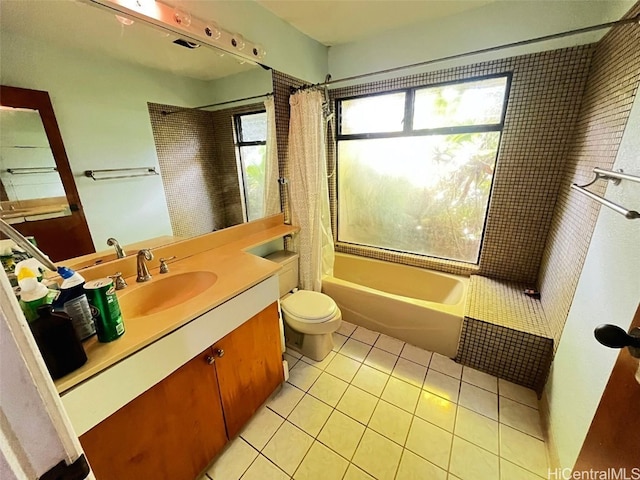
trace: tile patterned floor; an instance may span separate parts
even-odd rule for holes
[[[290,379],[272,397],[209,469],[203,480],[473,480],[539,480],[547,476],[547,457],[541,429],[536,396],[533,391],[458,364],[446,357],[420,349],[395,339],[344,322],[335,337],[335,348],[325,360],[318,363],[289,350],[285,355],[290,369]]]

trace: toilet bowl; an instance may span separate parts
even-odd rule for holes
[[[282,269],[279,275],[280,293],[280,306],[283,318],[285,341],[287,347],[298,352],[315,361],[322,361],[332,350],[334,345],[332,335],[341,325],[341,313],[335,302],[328,295],[318,292],[302,290],[297,290],[298,276],[298,255],[292,252],[278,251],[265,258],[281,264]]]

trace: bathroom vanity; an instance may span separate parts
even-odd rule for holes
[[[279,224],[274,218],[242,225],[220,232],[159,248],[158,254],[173,253],[178,257],[167,274],[159,274],[154,260],[150,282],[136,283],[134,278],[127,278],[129,287],[118,292],[126,328],[125,336],[113,343],[101,344],[94,340],[84,343],[89,359],[82,368],[58,380],[56,385],[91,466],[99,480],[152,478],[193,479],[212,461],[230,439],[234,438],[250,418],[284,379],[280,323],[277,301],[279,297],[278,277],[279,265],[248,253],[243,250],[296,231],[294,227],[284,225],[278,215]],[[102,275],[110,264],[94,268],[87,276]],[[125,258],[119,265],[129,277],[129,263],[136,259]]]

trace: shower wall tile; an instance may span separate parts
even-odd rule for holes
[[[177,236],[189,237],[206,233],[238,224],[244,221],[237,164],[233,124],[233,114],[264,110],[263,104],[255,104],[221,110],[215,112],[181,108],[176,106],[147,103],[173,232]],[[161,112],[177,112],[166,116]]]
[[[330,91],[332,100],[350,96],[374,93],[464,79],[486,75],[513,72],[512,83],[495,174],[484,239],[479,264],[475,265],[354,245],[338,243],[337,250],[385,260],[465,275],[476,273],[505,280],[535,284],[568,152],[594,46],[584,45],[574,47],[508,58],[337,89]],[[333,231],[337,233],[336,216],[336,179],[334,174],[330,182]],[[335,142],[330,138],[328,144],[330,173],[335,163]]]
[[[569,189],[572,183],[584,184],[592,180],[594,167],[612,169],[632,105],[640,83],[640,29],[636,23],[613,28],[598,44],[594,52],[575,132],[563,171],[562,182],[540,268],[539,285],[542,292],[542,303],[555,339],[559,340],[575,293],[600,208],[599,204],[576,191]],[[601,181],[588,188],[599,195],[604,195],[607,182]],[[632,17],[640,13],[640,1],[630,11],[626,17]],[[621,222],[628,221],[620,217]]]

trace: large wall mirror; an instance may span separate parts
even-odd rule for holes
[[[97,251],[108,250],[107,239],[114,236],[122,245],[141,244],[152,247],[181,238],[206,233],[260,217],[261,178],[267,137],[264,101],[272,91],[271,71],[207,46],[181,42],[179,37],[135,19],[134,23],[93,5],[67,0],[52,2],[0,2],[1,39],[0,76],[1,85],[48,92],[67,155],[70,187],[77,191],[74,201],[86,219],[91,240]],[[1,194],[3,202],[9,202],[30,190],[32,196],[60,199],[58,212],[50,214],[64,216],[72,211],[67,187],[59,163],[53,164],[42,141],[39,161],[25,157],[23,163],[6,160],[15,134],[2,135]],[[3,125],[17,125],[15,115],[29,112],[6,110],[0,116]],[[46,235],[60,235],[56,229],[37,233],[36,239],[44,248]],[[6,172],[18,168],[40,167],[29,175]],[[47,252],[55,261],[71,256]],[[37,116],[30,117],[28,130],[35,128]],[[86,253],[86,248],[79,248],[72,257]],[[241,103],[229,101],[255,96]],[[217,104],[204,110],[192,107]],[[58,177],[65,188],[65,194],[56,182]],[[94,171],[94,179],[85,175],[86,171]]]

